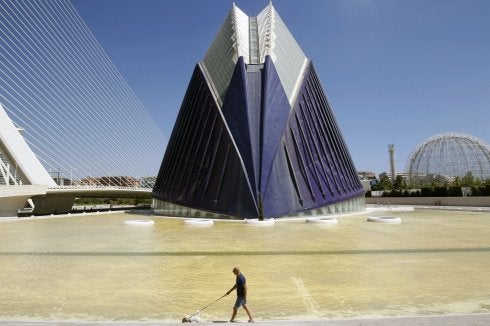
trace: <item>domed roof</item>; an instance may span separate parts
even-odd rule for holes
[[[482,179],[490,178],[490,148],[484,141],[476,137],[461,133],[443,133],[431,137],[426,140],[414,150],[407,161],[406,170],[410,180],[429,175],[439,175],[447,177],[465,176],[468,172],[472,173],[474,177]]]

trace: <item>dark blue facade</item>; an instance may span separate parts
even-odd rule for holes
[[[216,104],[203,73],[198,65],[195,69],[170,139],[153,192],[155,198],[168,202],[205,211],[241,218],[273,218],[315,209],[363,195],[363,189],[346,146],[312,64],[308,64],[300,89],[292,107],[289,102],[271,58],[267,56],[264,64],[246,65],[241,57],[237,61],[221,110]]]

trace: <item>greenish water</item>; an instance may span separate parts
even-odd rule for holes
[[[417,210],[412,212],[374,213],[338,218],[337,226],[322,226],[302,221],[280,221],[271,227],[253,226],[235,222],[216,222],[213,227],[200,228],[184,225],[182,220],[122,213],[78,216],[63,218],[0,221],[0,320],[101,320],[178,321],[222,296],[234,283],[233,266],[240,266],[249,286],[248,304],[256,320],[333,318],[340,317],[420,315],[490,312],[490,213]],[[228,320],[234,300],[233,294],[215,303],[200,313],[203,321]],[[403,224],[393,225],[366,222],[367,216],[386,215],[401,217]],[[156,223],[153,227],[124,225],[124,220],[153,219]],[[246,321],[246,313],[240,309],[238,320]]]

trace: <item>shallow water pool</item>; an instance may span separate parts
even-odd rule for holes
[[[248,304],[256,320],[337,318],[342,317],[419,315],[490,312],[490,213],[477,212],[416,210],[412,212],[372,213],[337,218],[339,224],[330,226],[283,219],[270,227],[255,226],[237,222],[216,221],[213,227],[191,227],[178,219],[122,213],[85,215],[57,218],[0,221],[0,320],[99,320],[178,321],[222,296],[234,283],[233,266],[239,266],[246,277],[249,289]],[[220,300],[201,312],[202,321],[229,320],[235,298],[233,294]],[[402,224],[367,223],[367,216],[388,215],[402,218]],[[153,219],[154,226],[125,225],[125,220]],[[247,321],[245,312],[240,309],[237,320]]]

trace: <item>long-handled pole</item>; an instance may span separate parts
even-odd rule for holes
[[[210,306],[224,297],[228,295],[226,292],[225,294],[212,302],[206,306],[202,308],[199,310],[198,310],[193,314],[189,316],[189,318],[196,315],[201,311],[202,311]]]

